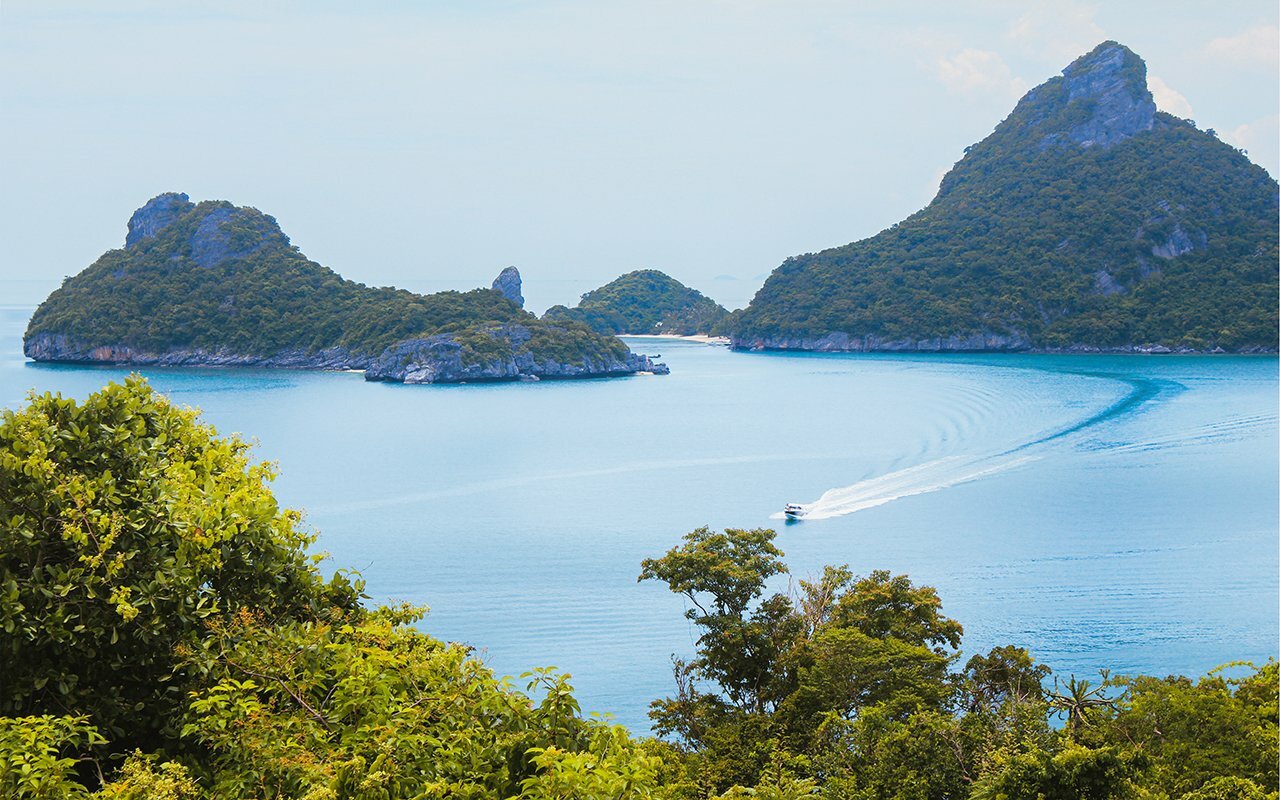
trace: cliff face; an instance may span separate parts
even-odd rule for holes
[[[1066,67],[1062,74],[1029,91],[989,136],[971,147],[943,179],[937,196],[928,207],[869,239],[787,260],[771,274],[748,308],[728,321],[732,342],[739,348],[886,350],[1038,350],[1079,352],[1274,351],[1280,324],[1277,313],[1277,183],[1240,152],[1188,122],[1158,111],[1146,83],[1146,64],[1125,46],[1108,41]]]
[[[504,269],[492,289],[419,295],[396,289],[373,289],[347,280],[301,255],[269,214],[219,201],[192,204],[185,194],[167,193],[150,200],[130,218],[125,249],[110,251],[55,292],[35,311],[24,340],[24,353],[33,360],[161,366],[245,366],[326,369],[372,369],[368,379],[415,382],[604,376],[663,371],[613,337],[599,335],[578,324],[544,322],[521,309],[520,276],[515,268]],[[415,368],[402,371],[408,353]]]
[[[1106,147],[1153,128],[1156,123],[1156,106],[1145,80],[1145,64],[1131,50],[1114,43],[1107,43],[1075,61],[1064,69],[1060,82],[1052,81],[1032,91],[1023,102],[1033,108],[1042,104],[1047,107],[1046,117],[1052,117],[1054,111],[1065,111],[1076,103],[1080,106],[1084,119],[1073,124],[1063,132],[1049,131],[1040,142],[1046,146],[1063,140],[1083,147],[1096,146]]]
[[[132,215],[127,226],[126,247],[132,247],[145,239],[152,238],[194,207],[185,193],[164,193],[150,200]]]

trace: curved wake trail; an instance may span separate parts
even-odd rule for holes
[[[973,456],[949,456],[861,481],[852,485],[828,490],[812,503],[804,504],[804,519],[826,519],[858,512],[907,497],[938,491],[1010,470],[1043,457],[1033,449],[1063,440],[1099,425],[1136,413],[1163,392],[1183,388],[1172,382],[1103,373],[1079,372],[1079,376],[1122,381],[1131,388],[1125,396],[1081,420],[997,453]],[[770,518],[781,519],[786,516],[778,512]]]
[[[818,500],[806,505],[804,519],[823,519],[850,514],[906,497],[938,491],[1005,471],[1037,459],[1035,455],[1007,458],[1000,456],[970,457],[950,456],[859,482],[850,486],[828,490]],[[779,519],[786,516],[778,512],[770,518]]]

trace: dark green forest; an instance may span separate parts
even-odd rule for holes
[[[1012,643],[974,656],[961,652],[964,631],[933,588],[881,570],[858,575],[838,564],[780,594],[766,590],[788,571],[772,530],[693,530],[670,550],[638,564],[639,580],[661,582],[688,600],[687,616],[699,634],[693,656],[674,660],[673,694],[652,703],[653,738],[584,714],[564,673],[536,667],[516,681],[496,677],[468,648],[423,633],[423,608],[369,605],[357,573],[321,574],[299,512],[280,508],[268,486],[275,474],[237,437],[225,437],[133,376],[79,402],[45,393],[0,420],[0,797],[23,798],[380,800],[386,798],[732,799],[875,798],[1254,800],[1277,797],[1278,664],[1229,664],[1200,678],[1058,674]]]
[[[576,307],[552,306],[544,315],[543,320],[583,322],[599,334],[665,334],[690,335],[716,333],[728,312],[709,298],[657,270],[639,270],[625,274],[601,287],[584,294]]]
[[[485,328],[515,322],[530,329],[534,343],[554,343],[553,350],[538,355],[575,356],[587,351],[626,354],[625,345],[599,336],[581,324],[544,322],[491,289],[421,295],[395,288],[373,288],[345,279],[333,271],[306,258],[280,230],[273,218],[255,209],[234,206],[224,201],[207,201],[192,206],[153,236],[104,254],[90,267],[65,281],[34,313],[26,334],[27,341],[41,333],[65,335],[85,348],[123,345],[155,355],[174,350],[224,351],[265,358],[292,351],[307,354],[340,347],[357,359],[373,357],[395,342],[437,334],[457,334],[477,357],[505,344],[485,334]],[[218,222],[217,231],[210,233],[210,219]]]
[[[1278,234],[1277,182],[1237,150],[1189,121],[1153,111],[1149,129],[1130,132],[1109,143],[1077,142],[1107,95],[1068,93],[1068,80],[1060,75],[1029,93],[991,135],[971,147],[943,180],[937,196],[926,208],[872,237],[840,247],[790,258],[774,271],[748,308],[728,323],[738,346],[804,347],[802,340],[836,334],[883,343],[924,343],[920,349],[949,349],[935,340],[978,338],[954,349],[1117,348],[1147,344],[1207,351],[1276,350]],[[1116,43],[1105,43],[1080,62],[1106,50],[1121,51],[1121,67],[1106,79],[1113,94],[1128,91],[1136,115],[1150,99],[1142,60]]]

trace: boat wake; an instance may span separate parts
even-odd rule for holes
[[[938,491],[1006,471],[1035,460],[1037,456],[997,456],[975,457],[949,456],[859,482],[850,486],[828,490],[814,502],[803,505],[803,519],[814,520],[846,515],[885,504],[903,498]],[[785,518],[785,514],[778,513],[771,516],[774,520]]]
[[[1080,376],[1117,380],[1129,385],[1129,391],[1121,398],[1082,419],[1055,430],[1035,436],[1020,444],[997,453],[972,456],[948,456],[864,480],[852,485],[828,490],[814,502],[802,504],[804,520],[818,520],[851,514],[904,498],[938,491],[1004,472],[1042,458],[1049,445],[1077,438],[1096,426],[1135,414],[1160,395],[1181,390],[1183,386],[1172,382],[1102,373],[1081,373]],[[775,513],[770,519],[787,519],[784,513]]]

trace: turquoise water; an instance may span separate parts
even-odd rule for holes
[[[365,383],[359,375],[256,370],[146,370],[153,384],[178,402],[200,407],[218,428],[257,440],[260,457],[279,462],[278,497],[305,510],[335,565],[361,569],[374,598],[430,604],[426,631],[471,644],[503,675],[550,663],[572,673],[584,707],[643,729],[648,701],[671,691],[670,655],[691,653],[696,635],[682,617],[683,603],[659,584],[636,584],[640,559],[661,554],[695,526],[776,527],[794,575],[802,578],[831,563],[901,572],[939,588],[946,612],[964,623],[967,655],[1004,643],[1023,645],[1061,674],[1096,671],[1199,674],[1229,659],[1266,659],[1279,653],[1280,550],[1277,359],[1225,357],[765,355],[684,342],[634,340],[635,349],[661,353],[673,375],[586,382],[416,387]],[[32,365],[20,357],[20,337],[31,308],[0,308],[0,406],[16,407],[30,387],[83,397],[125,369]],[[815,518],[793,525],[772,517],[788,500],[812,504]]]

